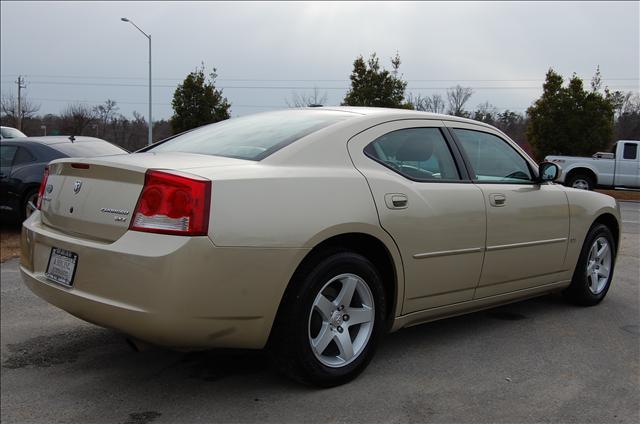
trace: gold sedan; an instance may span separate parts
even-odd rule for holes
[[[384,332],[561,290],[571,302],[593,306],[602,300],[610,287],[619,240],[619,211],[612,197],[554,184],[560,169],[553,163],[537,164],[503,133],[488,125],[456,117],[402,110],[363,108],[313,108],[272,112],[227,120],[188,132],[132,154],[88,159],[60,159],[49,164],[39,193],[38,210],[23,224],[21,270],[25,284],[38,296],[84,320],[120,331],[138,340],[179,349],[236,348],[268,349],[280,371],[300,381],[326,387],[341,384],[357,376],[368,364]]]

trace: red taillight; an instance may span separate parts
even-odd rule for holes
[[[36,209],[41,209],[42,201],[47,183],[49,172],[49,168],[47,165],[44,170],[44,172],[43,176],[39,190],[36,207],[38,208]]]
[[[149,170],[146,174],[144,186],[135,208],[130,226],[131,230],[157,233],[194,236],[199,235],[206,235],[208,231],[209,215],[211,195],[211,181],[189,174],[172,171]]]

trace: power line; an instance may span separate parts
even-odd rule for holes
[[[79,103],[100,104],[104,103],[104,100],[73,99],[47,98],[31,98],[31,100],[36,101],[50,102],[71,103]],[[236,104],[232,104],[232,107],[259,108],[271,109],[280,108],[284,107],[284,105],[256,105]],[[114,100],[116,104],[131,105],[147,105],[149,102],[144,102],[122,101]],[[171,103],[154,102],[153,105],[162,106],[171,106]]]
[[[101,104],[104,100],[71,99],[49,98],[33,98],[30,100],[39,101],[59,102],[74,103],[80,103]],[[240,104],[231,103],[231,107],[253,108],[276,109],[286,108],[287,106],[283,104],[277,105],[262,105]],[[144,102],[122,101],[114,100],[116,104],[131,105],[145,105],[149,103]],[[511,110],[525,110],[529,107],[515,107],[493,106],[498,109]],[[154,101],[153,105],[164,106],[171,106],[171,103],[155,103]]]
[[[217,78],[217,81],[256,82],[348,82],[349,78],[337,79],[307,79],[309,78],[298,79],[294,78],[290,79],[282,78]],[[543,82],[545,79],[535,78],[503,79],[460,79],[407,79],[404,81],[411,82]],[[67,75],[37,74],[30,74],[25,76],[40,78],[56,78],[79,79],[125,80],[147,80],[142,77],[108,76],[89,76]],[[640,81],[640,78],[636,77],[626,78],[617,77],[615,78],[603,78],[602,81]],[[171,78],[157,77],[152,80],[159,81],[182,81],[185,77],[175,77]],[[4,74],[8,76],[16,76],[19,74]],[[587,81],[590,78],[580,78]]]
[[[346,86],[337,87],[333,86],[328,87],[306,86],[276,86],[254,85],[248,85],[244,86],[240,85],[226,86],[222,85],[217,88],[224,89],[253,89],[276,90],[305,90],[309,89],[332,90],[347,90],[350,88]],[[55,81],[30,81],[29,84],[42,85],[92,86],[123,87],[141,87],[148,88],[147,84],[111,83],[85,82]],[[542,90],[541,86],[503,86],[474,86],[468,87],[477,90],[530,90],[528,89]],[[450,87],[438,87],[434,86],[416,87],[408,87],[413,90],[445,90]],[[637,88],[637,85],[622,85],[618,86],[610,86],[609,89],[622,89]],[[160,88],[175,88],[175,85],[157,84],[153,87]],[[5,84],[9,81],[1,81]]]

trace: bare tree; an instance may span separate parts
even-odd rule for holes
[[[112,99],[107,99],[104,104],[93,107],[93,113],[96,117],[97,122],[99,131],[98,136],[104,136],[107,127],[110,122],[115,118],[117,113],[119,109],[116,104],[116,101],[110,100]]]
[[[464,109],[465,105],[473,94],[473,90],[469,87],[464,87],[457,85],[447,90],[448,108],[448,114],[456,116],[467,117],[469,116],[469,112]]]
[[[445,109],[445,106],[443,98],[440,94],[433,94],[430,96],[415,95],[410,93],[407,98],[409,103],[413,105],[415,110],[422,111],[437,113],[443,113]]]
[[[4,115],[4,119],[14,127],[20,127],[19,123],[23,121],[24,119],[33,117],[40,110],[40,105],[30,102],[26,97],[22,97],[20,104],[20,109],[19,111],[17,98],[13,93],[2,95],[1,102],[1,108]]]
[[[295,108],[315,106],[319,106],[325,104],[327,100],[327,93],[325,92],[321,94],[318,88],[316,86],[311,94],[299,94],[293,91],[291,100],[285,99],[286,104],[291,108]]]
[[[473,114],[473,119],[479,121],[487,123],[493,125],[495,124],[498,112],[497,108],[491,104],[487,100],[486,102],[479,104]]]
[[[96,117],[93,109],[88,105],[80,103],[75,103],[67,106],[60,115],[62,122],[63,131],[72,135],[83,135],[84,131],[95,121]]]

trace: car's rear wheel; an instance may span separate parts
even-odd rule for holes
[[[568,178],[567,185],[574,188],[586,190],[593,190],[595,186],[595,182],[591,176],[585,173],[577,173]]]
[[[587,306],[595,305],[602,301],[608,292],[614,272],[616,250],[614,238],[609,228],[601,224],[596,224],[590,230],[586,238],[570,285],[564,292],[567,299],[576,304]]]
[[[291,288],[285,296],[275,324],[270,353],[277,367],[288,376],[303,383],[329,387],[345,383],[356,377],[367,365],[373,356],[376,345],[384,329],[385,297],[380,274],[368,259],[354,252],[336,251],[313,260],[296,273]]]

